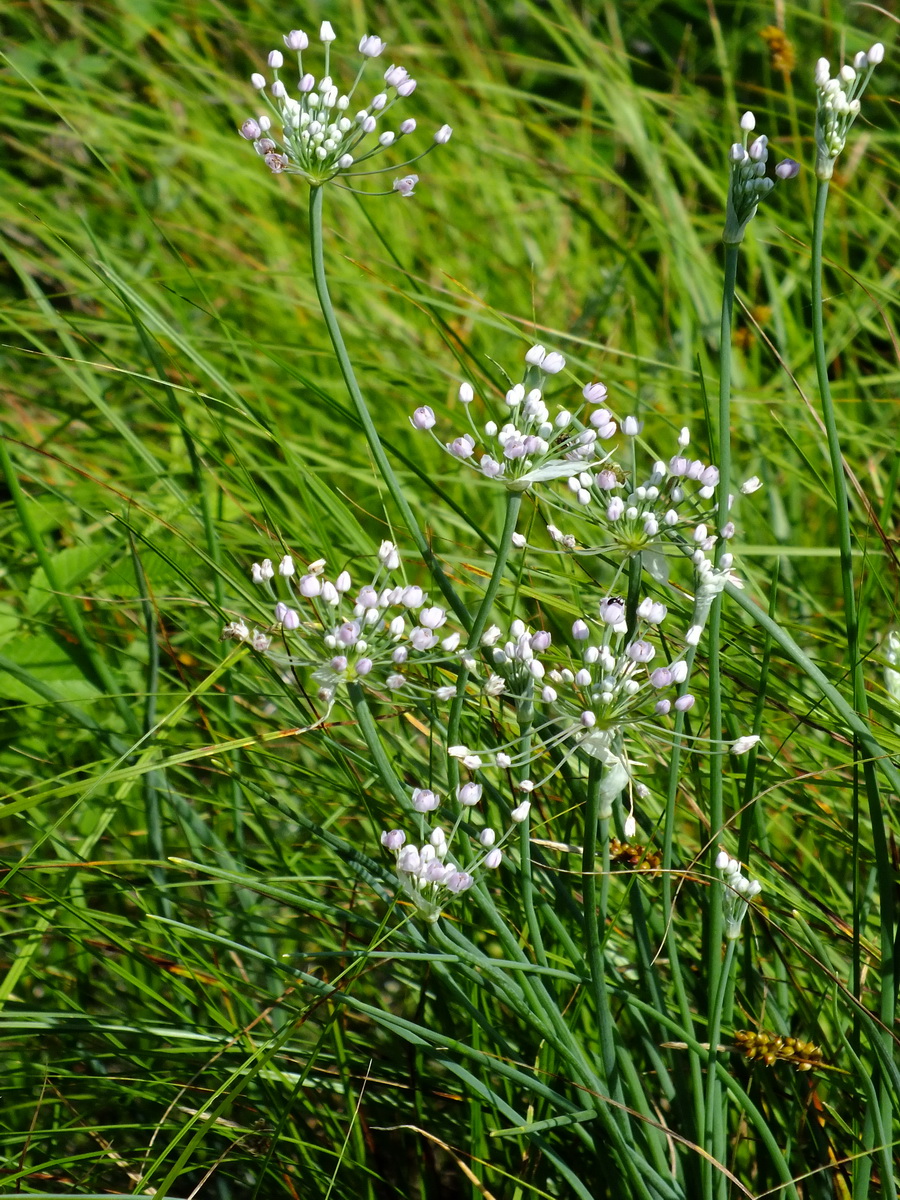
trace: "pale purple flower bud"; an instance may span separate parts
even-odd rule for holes
[[[406,135],[411,134],[416,128],[416,120],[413,118],[406,118],[400,125],[399,129],[401,134]]]
[[[671,664],[670,669],[673,682],[678,683],[684,682],[688,674],[688,668],[687,663],[682,659]]]
[[[476,805],[481,800],[483,791],[482,785],[472,782],[468,782],[457,787],[456,792],[457,799],[462,805],[470,807]]]
[[[577,686],[582,687],[590,686],[592,679],[591,672],[585,668],[581,668],[575,675],[574,681]]]
[[[545,348],[539,344],[535,344],[525,353],[525,362],[530,365],[540,367],[547,353]]]
[[[300,619],[298,614],[295,610],[288,608],[282,619],[282,625],[285,630],[292,631],[297,629],[300,624]]]
[[[626,652],[631,660],[637,663],[646,663],[652,660],[655,655],[655,647],[651,644],[645,641],[636,641],[628,646]]]
[[[510,819],[515,823],[521,823],[526,820],[530,811],[531,801],[525,800],[510,812]]]
[[[289,578],[295,574],[295,568],[291,555],[285,555],[279,563],[278,572],[282,577]]]
[[[381,564],[389,570],[394,570],[398,568],[400,564],[400,558],[396,547],[394,543],[386,540],[381,543],[378,553],[378,557]]]
[[[530,642],[531,649],[538,653],[545,651],[550,646],[552,639],[550,632],[541,630],[537,632],[531,637]]]
[[[351,646],[355,644],[359,638],[360,628],[356,622],[344,622],[338,630],[336,635],[337,641],[346,646]]]
[[[596,716],[591,710],[585,710],[580,715],[580,723],[585,728],[593,728],[596,724]]]
[[[731,746],[731,752],[736,755],[741,755],[746,753],[756,745],[760,740],[759,735],[747,735],[734,741]]]
[[[336,36],[330,21],[322,21],[320,28],[320,40],[324,43],[329,43],[335,40]]]
[[[464,381],[460,383],[458,390],[458,397],[460,401],[467,404],[473,401],[474,397],[474,390],[470,382]]]
[[[720,851],[715,860],[715,867],[721,871],[728,871],[731,867],[732,861],[729,855],[723,851]]]
[[[418,175],[411,174],[402,178],[395,179],[392,185],[392,189],[400,194],[403,198],[407,198],[415,194],[414,189],[419,179]]]
[[[314,76],[310,73],[305,73],[299,81],[298,88],[301,93],[311,93],[315,85],[315,81]]]
[[[454,652],[458,648],[461,638],[460,632],[454,632],[454,633],[445,638],[441,641],[441,645],[444,650],[450,653]]]
[[[308,574],[301,577],[298,584],[298,589],[301,595],[307,598],[311,598],[316,597],[321,594],[322,588],[322,583],[318,576],[314,574]]]
[[[800,164],[794,160],[788,158],[781,161],[775,168],[775,174],[781,179],[785,180],[794,178],[799,174],[800,168]]]
[[[367,57],[378,57],[386,47],[386,43],[378,37],[374,35],[367,35],[360,40],[358,48],[360,53]]]
[[[438,606],[427,608],[423,608],[419,614],[419,620],[422,626],[433,630],[438,628],[446,622],[447,616],[446,611]]]
[[[390,690],[399,690],[405,686],[405,680],[402,674],[392,674],[387,677],[386,684]]]
[[[388,147],[395,141],[395,134],[391,131],[384,131],[379,137],[379,144],[383,147]]]
[[[740,127],[743,131],[748,132],[753,131],[756,126],[756,120],[754,114],[748,110],[742,115],[740,122]]]
[[[253,73],[250,78],[253,87],[258,90],[262,90],[266,85],[266,77],[259,73]]]
[[[330,661],[330,668],[337,673],[341,673],[346,670],[348,663],[347,657],[343,655],[334,656]]]
[[[630,437],[639,435],[643,422],[639,422],[637,418],[633,416],[627,416],[621,424],[621,429],[623,434]]]
[[[367,657],[363,657],[357,661],[355,668],[356,674],[363,677],[369,674],[373,667],[373,660]]]
[[[490,848],[494,843],[496,839],[496,831],[488,826],[480,831],[478,838],[480,844],[486,848]]]
[[[590,635],[590,631],[588,626],[582,619],[577,619],[573,622],[572,629],[572,634],[575,639],[581,641],[586,640]]]
[[[474,882],[473,877],[468,873],[464,871],[457,871],[447,879],[445,885],[450,892],[454,894],[458,894],[470,888]]]
[[[415,410],[409,420],[415,429],[426,430],[433,428],[436,422],[436,418],[432,409],[428,406],[421,406]]]
[[[347,592],[352,587],[352,581],[350,575],[346,570],[340,573],[335,581],[335,586],[338,592],[343,593]]]
[[[654,710],[657,715],[668,715],[671,710],[671,702],[665,698],[655,703]]]
[[[362,119],[360,122],[360,127],[364,133],[372,133],[376,128],[376,119],[373,115],[367,114]],[[399,190],[396,186],[396,180],[395,183],[395,190]]]
[[[710,465],[704,469],[700,476],[700,482],[705,486],[717,486],[720,478],[720,473],[717,467]]]
[[[695,700],[694,695],[687,693],[675,699],[674,706],[677,711],[684,712],[688,711],[694,706]]]
[[[484,860],[484,866],[489,869],[495,869],[500,866],[502,859],[502,850],[498,848],[494,848],[488,852]]]
[[[758,163],[766,163],[768,154],[768,140],[766,135],[760,135],[753,143],[750,147],[748,152],[751,160]]]
[[[868,64],[874,66],[878,65],[884,60],[885,49],[882,43],[876,41],[866,53]]]
[[[412,806],[417,812],[424,813],[433,811],[439,807],[440,802],[438,796],[430,789],[415,788],[412,793]]]
[[[828,60],[821,56],[817,61],[815,69],[815,82],[818,87],[823,87],[828,83],[830,75],[830,64]],[[872,61],[871,50],[868,55],[870,63]]]
[[[424,593],[421,587],[417,585],[408,585],[403,591],[401,601],[404,607],[411,608],[419,607],[423,603],[424,597]]]
[[[412,78],[406,78],[403,82],[398,85],[396,89],[399,96],[406,98],[415,91],[417,84],[416,80]]]
[[[384,73],[385,82],[390,86],[396,86],[408,78],[408,73],[406,69],[401,66],[397,66],[392,64]]]
[[[600,604],[599,609],[599,613],[602,620],[609,625],[618,625],[624,618],[625,611],[624,605],[621,601],[613,599],[604,599]]]
[[[541,371],[547,374],[556,374],[562,371],[565,367],[566,361],[563,355],[558,352],[552,351],[547,353],[539,365]]]
[[[658,689],[670,686],[672,682],[672,672],[667,668],[657,668],[651,674],[649,678],[650,685]]]
[[[283,66],[284,61],[282,52],[278,50],[273,50],[269,53],[267,61],[269,66],[270,67],[277,70]]]
[[[288,610],[288,606],[279,601],[275,606],[274,611],[274,615],[276,622],[282,622]]]
[[[747,152],[741,143],[735,143],[730,147],[729,156],[730,160],[735,163],[741,163],[747,156]]]
[[[402,665],[408,660],[408,652],[407,648],[403,646],[398,646],[392,653],[391,657],[393,662],[397,665]]]
[[[603,403],[606,399],[608,394],[608,390],[605,384],[598,382],[592,382],[584,386],[582,393],[587,402],[596,404]],[[610,419],[607,414],[607,421]]]
[[[439,145],[446,144],[451,138],[453,130],[449,125],[444,124],[434,133],[434,142]]]
[[[465,459],[472,456],[474,449],[473,441],[470,435],[463,435],[452,442],[447,444],[447,448],[452,455],[461,459]]]
[[[255,140],[260,137],[262,130],[258,122],[252,119],[248,119],[243,122],[239,130],[240,136],[248,140]]]
[[[287,93],[284,83],[277,79],[271,86],[270,90],[273,97],[277,99],[282,99],[286,97]]]
[[[300,30],[292,30],[287,34],[283,36],[283,40],[286,47],[293,51],[301,51],[307,48],[309,44],[309,40],[307,34]]]
[[[406,835],[402,830],[394,830],[382,832],[381,837],[381,845],[391,851],[396,851],[402,848],[406,840]]]
[[[557,692],[552,686],[548,685],[542,689],[541,696],[542,703],[554,703],[557,699]]]

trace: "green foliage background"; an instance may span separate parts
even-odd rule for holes
[[[878,640],[896,619],[898,85],[891,17],[869,5],[501,2],[430,6],[416,0],[279,8],[211,0],[6,1],[0,202],[2,416],[14,469],[0,515],[0,763],[3,769],[0,1026],[4,1059],[0,1175],[7,1191],[270,1197],[338,1196],[479,1195],[462,1163],[496,1196],[569,1194],[523,1137],[489,1138],[495,1121],[448,1051],[407,1044],[375,1017],[318,1001],[294,969],[335,981],[375,1008],[466,1038],[421,952],[373,954],[391,885],[375,841],[384,820],[364,753],[339,751],[337,735],[290,736],[302,720],[269,677],[218,644],[222,620],[261,613],[247,574],[250,561],[287,552],[336,567],[369,556],[393,520],[346,399],[311,287],[304,187],[269,174],[234,129],[256,107],[247,78],[288,28],[332,19],[344,49],[371,29],[421,81],[411,102],[423,143],[446,120],[454,139],[424,162],[415,200],[363,199],[329,187],[326,209],[331,287],[369,403],[440,555],[473,597],[481,588],[500,514],[493,491],[465,484],[435,448],[412,437],[407,412],[451,400],[461,368],[488,380],[531,339],[563,350],[577,379],[604,378],[620,411],[640,411],[661,446],[685,422],[707,447],[706,390],[714,391],[727,149],[748,106],[779,152],[812,163],[813,61],[883,40],[889,45],[834,185],[826,250],[826,332],[845,455],[857,480],[853,502],[873,719],[883,746],[898,749],[897,714],[879,682]],[[747,1027],[764,1024],[769,1003],[838,1068],[817,1078],[733,1068],[776,1128],[806,1197],[848,1196],[837,1161],[854,1154],[866,1074],[844,1049],[855,913],[865,980],[879,971],[871,853],[851,864],[852,748],[807,682],[777,656],[761,676],[762,641],[731,613],[725,663],[732,734],[749,728],[760,679],[765,683],[764,751],[732,805],[760,796],[747,837],[766,869],[768,920],[757,932],[769,979],[747,970],[739,1000]],[[746,584],[841,687],[843,622],[827,453],[816,413],[808,286],[812,175],[807,169],[756,218],[742,260],[735,372],[735,461],[739,479],[757,473],[768,486],[741,509],[740,550]],[[575,603],[573,574],[554,566],[529,577],[524,595],[563,613]],[[776,1182],[747,1134],[730,1164],[760,1194]],[[774,68],[760,30],[781,22],[799,60],[792,73]],[[685,805],[683,861],[703,846],[699,775]],[[677,905],[687,946],[699,933],[691,909],[702,884],[687,882]],[[544,811],[542,838],[568,840],[568,815]],[[511,1034],[513,1055],[528,1063],[539,1051]]]

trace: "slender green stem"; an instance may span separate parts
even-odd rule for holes
[[[712,751],[709,762],[709,801],[708,862],[710,875],[715,881],[708,890],[706,921],[708,985],[710,994],[716,994],[721,963],[722,922],[722,885],[712,869],[724,823],[724,758],[721,745],[723,731],[720,642],[722,631],[722,594],[713,601],[708,627],[709,647],[709,733]],[[728,545],[721,533],[729,520],[731,477],[731,359],[732,323],[739,245],[729,243],[725,248],[725,274],[722,300],[719,353],[718,453],[717,519],[719,538],[716,549],[716,562],[720,563]]]
[[[529,938],[536,962],[543,967],[548,965],[540,923],[535,908],[535,895],[530,835],[530,813],[520,825],[520,877],[522,901]],[[519,728],[519,755],[522,761],[517,774],[520,780],[527,779],[529,770],[528,761],[531,744],[531,734],[533,715],[533,684],[529,684],[527,693],[518,704],[517,709]]]
[[[726,1118],[722,1103],[721,1089],[716,1070],[722,1018],[730,973],[737,939],[727,938],[725,958],[718,975],[718,982],[708,1024],[709,1047],[707,1065],[707,1084],[705,1105],[706,1123],[704,1138],[705,1149],[720,1161],[725,1144]],[[704,1158],[702,1166],[702,1176],[704,1184],[704,1196],[711,1199],[717,1191],[722,1198],[726,1195],[726,1178],[719,1172],[713,1172],[711,1162]]]
[[[467,646],[468,650],[477,650],[494,604],[507,563],[522,501],[522,493],[508,490],[503,528],[495,557],[491,575],[475,617],[470,626]],[[460,726],[465,699],[465,692],[469,676],[467,668],[461,664],[457,678],[456,694],[453,700],[448,720],[447,746],[458,744]],[[451,786],[458,782],[458,767],[454,758],[450,763]]]
[[[616,1063],[614,1032],[605,979],[605,965],[602,945],[605,932],[600,929],[601,914],[598,899],[596,859],[600,821],[600,794],[602,778],[602,766],[598,760],[592,759],[590,764],[582,856],[582,883],[584,895],[585,925],[588,963],[600,1032],[602,1062],[607,1083],[612,1086],[615,1077]],[[608,827],[608,820],[603,820],[602,827]]]
[[[823,243],[829,181],[820,179],[817,184],[812,243],[812,279],[813,339],[817,376],[830,459],[837,517],[847,648],[853,688],[853,707],[864,723],[868,713],[863,666],[859,651],[859,626],[852,555],[849,495],[828,372],[824,332],[823,268]],[[896,997],[893,924],[893,880],[885,827],[875,775],[871,763],[864,763],[864,778],[873,836],[880,904],[881,987],[880,1015],[888,1042],[895,1015]],[[892,1128],[892,1106],[887,1080],[882,1076],[879,1089],[882,1122],[885,1129]],[[858,829],[858,789],[854,788],[853,845],[854,862],[859,858]],[[893,1179],[883,1185],[894,1195]],[[856,964],[853,976],[860,977]]]
[[[395,503],[418,550],[447,602],[465,627],[469,626],[469,615],[461,599],[457,594],[428,543],[404,494],[382,445],[381,440],[357,380],[343,337],[329,293],[325,268],[322,216],[324,187],[314,187],[310,189],[309,232],[313,278],[318,299],[346,387],[353,403],[379,471],[391,496]]]

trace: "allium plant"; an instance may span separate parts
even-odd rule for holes
[[[412,117],[379,134],[379,124],[416,87],[403,68],[390,66],[381,89],[362,107],[354,99],[369,61],[385,49],[373,34],[358,43],[363,63],[345,92],[330,77],[331,25],[323,23],[324,76],[303,73],[308,36],[296,30],[284,37],[302,78],[295,98],[282,80],[282,51],[268,56],[275,79],[253,77],[270,110],[241,127],[275,173],[300,176],[311,186],[310,241],[314,281],[338,361],[378,469],[414,544],[402,557],[392,542],[382,543],[376,570],[361,583],[357,566],[329,578],[321,558],[299,573],[292,558],[254,563],[249,572],[270,605],[271,621],[233,620],[222,635],[250,646],[289,680],[306,671],[329,710],[342,703],[351,717],[327,725],[328,744],[363,773],[368,813],[380,833],[381,864],[366,860],[366,877],[407,916],[388,935],[411,954],[438,953],[429,963],[444,1006],[477,1028],[478,1047],[385,1013],[384,1028],[418,1046],[438,1045],[467,1087],[530,1137],[549,1162],[548,1194],[592,1195],[537,1135],[564,1124],[614,1181],[612,1194],[648,1200],[725,1200],[731,1104],[738,1103],[786,1195],[798,1198],[787,1162],[760,1109],[729,1074],[718,1039],[732,1016],[738,943],[754,963],[753,924],[766,918],[760,882],[747,876],[729,850],[739,813],[726,813],[726,783],[742,755],[753,762],[762,749],[758,723],[742,730],[724,707],[722,605],[728,596],[813,678],[874,760],[877,755],[858,678],[852,710],[764,610],[740,592],[738,509],[731,488],[731,334],[740,247],[762,200],[800,168],[786,158],[767,176],[768,144],[748,112],[729,154],[717,409],[705,453],[694,452],[687,427],[639,466],[648,434],[637,414],[618,415],[605,383],[586,383],[576,405],[565,400],[563,353],[534,344],[501,395],[461,382],[449,421],[420,393],[410,425],[438,445],[452,487],[498,498],[503,515],[483,592],[472,602],[422,533],[428,513],[415,510],[386,455],[342,337],[326,283],[321,185],[348,177],[415,129]],[[819,206],[833,166],[881,49],[877,45],[834,80],[819,66]],[[476,1069],[542,1100],[537,1124],[475,1076]],[[549,561],[572,572],[570,593],[541,596],[527,572]],[[697,953],[680,944],[675,879],[702,919]],[[674,1026],[691,1055],[691,1070],[680,1072],[660,1056],[660,1041]],[[483,1013],[493,1004],[532,1052],[511,1049]],[[682,805],[700,818],[701,849],[682,847]],[[612,909],[610,892],[614,864],[630,866],[630,889]],[[548,531],[549,548],[518,528],[524,504]],[[543,840],[539,828],[564,812],[568,841]],[[396,178],[392,192],[411,197],[418,180],[413,174]],[[879,1113],[889,1114],[888,1074],[879,1078]],[[882,994],[880,1020],[889,1029],[893,999]],[[750,476],[737,491],[749,497],[761,484]],[[575,869],[558,866],[557,854],[577,855]],[[310,985],[337,1002],[337,990],[316,981]],[[445,144],[452,131],[443,125],[433,143]],[[306,703],[304,675],[293,701]],[[703,1002],[687,995],[694,976]]]

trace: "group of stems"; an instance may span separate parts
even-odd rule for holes
[[[670,1185],[646,1164],[638,1171],[629,1152],[628,1124],[606,1106],[606,1097],[622,1095],[618,1075],[615,1034],[605,974],[606,877],[609,867],[609,818],[598,810],[602,766],[591,762],[588,781],[582,859],[584,927],[589,972],[600,1037],[600,1077],[587,1070],[596,1092],[604,1135],[612,1135],[635,1195],[650,1197],[672,1194]],[[355,375],[328,290],[324,262],[322,216],[323,188],[312,188],[310,200],[310,238],[314,283],[340,369],[377,467],[413,541],[446,600],[468,630],[467,650],[477,653],[503,579],[522,501],[521,492],[507,491],[503,526],[487,587],[474,615],[469,613],[429,546],[389,461]],[[822,243],[828,184],[820,181],[814,219],[812,271],[813,329],[816,362],[835,491],[848,652],[853,688],[853,714],[864,727],[866,748],[871,751],[852,566],[852,548],[846,480],[827,374],[822,307]],[[730,938],[722,961],[723,886],[712,869],[705,924],[709,1007],[706,1085],[702,1088],[698,1061],[692,1061],[691,1077],[698,1134],[713,1160],[724,1161],[727,1125],[717,1052],[736,942]],[[731,477],[731,340],[739,245],[726,245],[720,335],[718,430],[718,565],[728,545],[721,532],[729,520]],[[523,973],[518,986],[527,1010],[550,1020],[556,1048],[587,1084],[581,1053],[546,984]],[[714,601],[709,620],[709,733],[714,745],[722,746],[724,729],[721,665],[722,595]],[[536,968],[547,969],[547,958],[536,906],[528,822],[522,828],[520,855],[523,907]],[[396,799],[406,807],[409,801],[384,749],[360,688],[353,688],[352,697],[360,726],[380,776]],[[707,846],[711,869],[725,825],[723,750],[711,755]],[[678,713],[664,828],[664,898],[669,911],[680,737],[684,718]],[[882,912],[882,1017],[888,1038],[893,1015],[892,931],[886,910]],[[847,706],[794,643],[771,619],[758,621],[791,656],[842,710]],[[886,898],[887,837],[877,802],[873,770],[865,776],[873,824],[882,903]],[[506,953],[521,958],[523,951],[491,901],[489,891],[478,884],[472,896],[495,924]],[[675,946],[674,922],[669,921],[667,936],[681,1020],[690,1032],[694,1025]],[[458,743],[469,672],[461,665],[448,722],[448,744]],[[726,1195],[727,1178],[705,1157],[700,1168],[704,1200]],[[518,706],[520,750],[527,749],[532,732],[528,704]],[[879,1128],[890,1128],[891,1100],[885,1080],[879,1093]],[[858,1168],[854,1180],[854,1200],[863,1195],[867,1168]],[[597,847],[605,847],[600,875],[604,882],[598,889]],[[458,782],[458,762],[450,759],[451,785]]]

